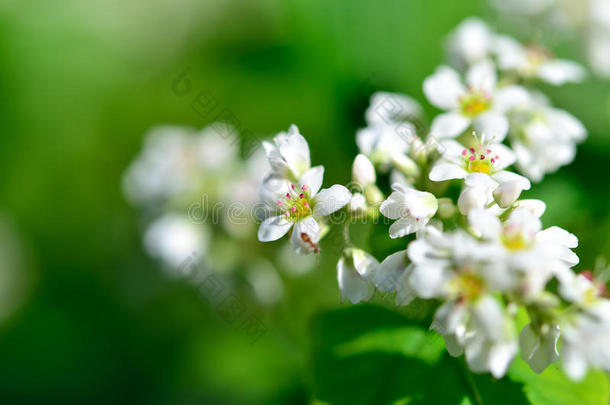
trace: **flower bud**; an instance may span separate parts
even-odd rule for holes
[[[473,187],[466,187],[461,193],[458,199],[458,206],[459,210],[463,215],[467,215],[472,209],[483,208],[485,207],[487,201],[487,197],[481,189]]]
[[[507,208],[511,206],[519,197],[521,193],[524,189],[524,182],[517,180],[512,180],[505,182],[501,183],[493,192],[493,196],[497,204],[502,208]]]
[[[354,181],[364,188],[368,185],[376,183],[376,176],[375,169],[372,163],[366,156],[362,154],[358,154],[355,159],[353,163],[352,170],[352,177]]]
[[[416,163],[412,159],[405,155],[401,153],[397,153],[392,156],[392,161],[395,167],[405,174],[409,176],[415,176],[419,174],[419,169]]]
[[[354,193],[348,205],[348,209],[349,209],[351,213],[356,214],[366,211],[367,207],[366,201],[364,196],[362,194],[358,193]]]

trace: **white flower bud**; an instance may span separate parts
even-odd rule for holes
[[[353,213],[357,214],[366,211],[367,207],[365,198],[362,194],[358,193],[354,193],[348,205],[348,209]]]
[[[353,163],[352,170],[352,177],[354,181],[364,188],[368,185],[376,183],[376,176],[375,169],[372,163],[366,156],[362,154],[358,154],[355,159]]]
[[[458,200],[458,206],[459,210],[463,215],[467,215],[473,209],[484,208],[487,202],[487,198],[486,194],[481,189],[473,187],[466,187],[461,193]]]
[[[497,204],[502,208],[507,208],[511,206],[519,197],[524,188],[523,182],[519,180],[513,180],[501,183],[493,192],[493,196]]]
[[[545,210],[546,206],[544,202],[540,200],[534,199],[527,199],[523,200],[520,200],[515,203],[514,206],[527,210],[537,217],[541,217]]]
[[[400,153],[392,155],[392,161],[393,165],[403,173],[410,176],[415,176],[419,174],[419,169],[416,163],[412,159],[405,155]]]

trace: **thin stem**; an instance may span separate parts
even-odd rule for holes
[[[349,232],[349,228],[350,222],[349,220],[344,223],[343,232],[343,236],[345,243],[346,246],[351,244]]]
[[[483,405],[483,402],[481,396],[470,371],[465,361],[464,357],[461,357],[459,361],[465,378],[468,384],[471,391],[472,396],[474,400],[477,405]]]

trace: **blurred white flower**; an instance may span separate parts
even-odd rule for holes
[[[253,289],[258,300],[262,303],[268,305],[274,304],[280,300],[283,294],[283,282],[272,264],[266,260],[259,258],[249,265],[247,271],[246,276]]]
[[[426,78],[423,85],[424,93],[432,105],[449,112],[438,115],[432,122],[429,136],[436,138],[450,138],[458,136],[466,130],[471,124],[476,131],[485,135],[496,142],[501,142],[505,137],[509,128],[509,123],[505,115],[510,109],[527,101],[529,96],[525,89],[515,85],[497,88],[497,78],[495,68],[491,61],[485,60],[470,67],[466,73],[466,86],[462,82],[460,76],[455,70],[447,66],[442,66],[437,69],[434,74]]]
[[[263,141],[263,145],[269,163],[272,168],[272,174],[278,177],[293,182],[297,181],[304,173],[310,169],[310,155],[308,143],[300,133],[296,125],[291,125],[288,132],[282,132],[274,137],[273,142]]]
[[[210,236],[208,229],[204,225],[191,223],[186,217],[173,213],[169,213],[158,218],[150,224],[146,230],[144,237],[144,246],[150,255],[161,260],[167,265],[174,269],[178,269],[189,259],[197,261],[201,260],[205,255],[207,249]]]
[[[449,36],[447,46],[450,60],[457,66],[464,68],[488,58],[493,50],[493,34],[487,24],[478,18],[474,17],[469,17],[462,21]]]

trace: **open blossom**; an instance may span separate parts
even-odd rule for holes
[[[516,73],[521,77],[527,79],[536,78],[553,85],[560,85],[570,82],[579,82],[583,80],[585,75],[585,69],[579,64],[569,60],[554,58],[548,49],[538,46],[524,46],[513,38],[506,36],[496,36],[494,47],[497,56],[499,70],[512,71]]]
[[[531,186],[529,180],[522,176],[504,169],[514,163],[515,157],[512,151],[504,145],[496,143],[488,144],[482,141],[475,147],[466,148],[454,140],[444,140],[440,144],[444,152],[440,159],[436,162],[429,174],[430,181],[441,181],[453,179],[464,179],[466,187],[458,203],[463,214],[467,214],[468,210],[475,208],[482,208],[494,199],[494,191],[498,190],[496,197],[502,206],[507,206],[518,198],[522,190],[527,190]]]
[[[436,199],[433,194],[416,190],[412,188],[407,188],[397,182],[392,185],[393,192],[380,206],[381,213],[388,218],[397,220],[390,227],[390,238],[398,238],[416,232],[424,227],[436,212],[438,208],[438,204]]]
[[[361,153],[365,155],[382,171],[387,171],[392,166],[397,167],[406,172],[411,173],[417,171],[417,166],[407,155],[417,137],[415,127],[411,121],[421,118],[422,108],[416,101],[406,95],[382,92],[377,92],[371,98],[371,103],[365,114],[367,126],[357,131],[356,141]]]
[[[267,199],[267,203],[275,205],[275,213],[261,223],[258,233],[258,239],[263,242],[273,241],[282,237],[294,226],[291,239],[292,244],[297,253],[307,253],[319,251],[318,243],[320,239],[320,226],[315,218],[327,216],[340,209],[350,201],[351,193],[344,186],[336,185],[320,191],[322,183],[324,170],[322,166],[316,166],[305,172],[300,178],[296,184],[280,180],[272,187],[276,195],[271,194],[275,204]],[[265,196],[270,197],[269,188]],[[269,187],[269,181],[262,186]]]
[[[468,217],[470,226],[475,233],[485,240],[495,243],[498,248],[497,259],[505,268],[502,273],[508,278],[507,282],[514,286],[523,295],[526,300],[537,296],[545,287],[548,281],[553,277],[563,279],[571,267],[578,263],[580,259],[570,250],[577,246],[578,242],[576,237],[563,229],[555,226],[542,230],[542,226],[539,218],[531,212],[522,208],[515,208],[504,222],[487,210],[474,210],[470,212]]]
[[[442,298],[445,302],[437,311],[431,328],[443,335],[449,352],[453,357],[464,353],[469,366],[476,372],[490,371],[495,377],[503,376],[516,352],[516,341],[514,336],[512,321],[502,306],[490,293],[504,288],[502,277],[497,277],[496,254],[496,247],[491,244],[479,242],[462,231],[443,233],[429,226],[408,248],[408,256],[415,267],[409,276],[409,285],[416,295],[423,298]]]
[[[573,161],[576,153],[576,144],[584,140],[587,133],[586,129],[578,119],[565,111],[553,108],[545,100],[538,97],[539,101],[512,111],[508,118],[511,124],[509,135],[510,142],[516,157],[516,165],[521,172],[534,181],[540,181],[546,173],[551,173],[563,166]]]
[[[462,82],[459,74],[453,69],[447,66],[440,66],[433,75],[426,78],[423,85],[424,92],[429,101],[437,107],[448,112],[439,115],[433,120],[430,131],[430,136],[437,138],[451,138],[460,135],[471,125],[478,132],[492,138],[497,142],[501,142],[506,135],[510,125],[505,115],[510,109],[527,101],[528,93],[524,88],[514,85],[501,88],[497,88],[497,78],[495,68],[491,62],[487,60],[478,63],[469,68],[466,74],[466,84]]]

